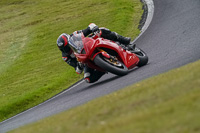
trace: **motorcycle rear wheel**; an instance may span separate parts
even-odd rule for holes
[[[121,76],[128,74],[128,68],[121,62],[117,60],[113,61],[105,57],[100,54],[98,54],[94,59],[94,63],[98,66],[111,73]]]
[[[136,65],[139,67],[141,67],[147,64],[148,62],[148,57],[146,53],[144,51],[137,47],[136,46],[134,50],[131,50],[131,52],[136,54],[136,55],[139,59],[139,63]]]

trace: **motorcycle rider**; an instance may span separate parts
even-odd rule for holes
[[[61,51],[63,60],[71,66],[75,68],[76,73],[81,74],[84,68],[84,80],[89,83],[92,83],[100,79],[100,78],[106,73],[95,70],[94,70],[85,65],[85,66],[76,60],[76,58],[73,53],[71,49],[68,44],[68,42],[69,38],[75,34],[80,33],[82,32],[85,37],[92,33],[95,33],[100,37],[117,42],[118,42],[125,45],[126,47],[129,43],[130,45],[131,38],[129,37],[124,37],[115,32],[113,32],[106,28],[99,28],[96,24],[92,23],[87,27],[87,28],[82,30],[76,31],[73,34],[69,35],[65,33],[63,33],[58,37],[57,41],[57,45],[58,47]]]

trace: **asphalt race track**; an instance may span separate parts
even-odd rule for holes
[[[81,80],[77,85],[49,100],[12,118],[0,123],[0,133],[5,132],[18,127],[38,120],[56,113],[66,110],[75,106],[77,106],[95,98],[112,92],[147,78],[167,71],[198,60],[200,59],[200,0],[154,0],[154,15],[150,25],[146,31],[137,39],[136,44],[147,53],[149,57],[149,61],[148,65],[132,71],[126,76],[120,77],[110,74],[105,75],[97,82],[93,84],[88,84]]]

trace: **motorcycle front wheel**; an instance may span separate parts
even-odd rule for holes
[[[117,60],[109,59],[105,57],[100,54],[98,54],[94,59],[94,63],[98,66],[107,71],[116,75],[122,76],[128,74],[128,68],[121,62]]]

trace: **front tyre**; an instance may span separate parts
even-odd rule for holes
[[[109,59],[105,57],[100,54],[98,54],[94,59],[94,63],[98,66],[107,71],[117,75],[122,76],[128,74],[128,68],[121,62],[117,60]]]

